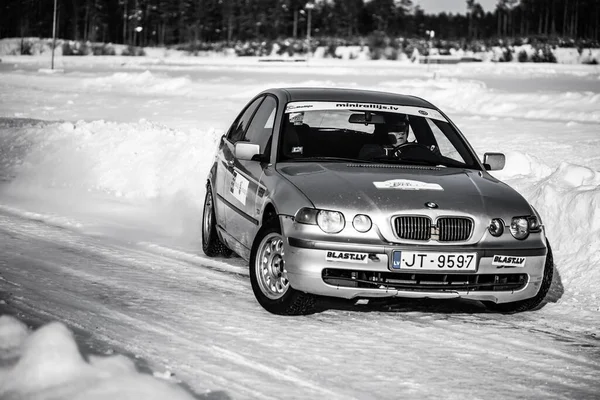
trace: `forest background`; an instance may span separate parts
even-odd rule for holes
[[[453,50],[480,52],[495,46],[504,47],[530,45],[534,51],[518,53],[519,61],[556,61],[552,50],[563,47],[577,48],[580,54],[586,49],[600,47],[600,0],[498,0],[494,10],[486,12],[476,0],[465,0],[465,14],[440,13],[428,14],[411,0],[233,0],[55,0],[4,0],[0,9],[0,38],[21,38],[20,54],[31,54],[35,45],[28,37],[52,38],[54,7],[56,2],[56,33],[64,55],[115,55],[114,43],[128,46],[125,55],[143,55],[142,47],[169,47],[194,53],[232,49],[238,55],[305,54],[324,46],[326,55],[335,57],[337,46],[368,46],[370,58],[397,59],[403,55],[411,57],[416,51],[420,54],[449,54]],[[511,61],[514,52],[507,52],[497,61]],[[597,64],[596,58],[587,61]]]

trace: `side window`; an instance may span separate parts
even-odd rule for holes
[[[228,133],[227,138],[230,142],[235,143],[243,138],[247,127],[249,122],[258,106],[260,104],[264,97],[260,97],[251,103],[242,114],[240,114],[231,127]]]
[[[261,154],[264,151],[271,136],[273,132],[274,122],[276,112],[277,104],[276,100],[272,96],[267,96],[263,103],[260,106],[254,116],[247,130],[244,140],[260,145]]]
[[[440,153],[444,156],[460,162],[465,163],[465,161],[454,146],[438,126],[432,122],[429,118],[426,118],[426,122],[427,121],[438,145]]]

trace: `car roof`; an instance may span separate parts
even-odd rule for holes
[[[349,101],[356,102],[390,104],[438,109],[434,105],[418,97],[414,96],[378,91],[355,89],[329,88],[294,87],[292,88],[277,88],[264,91],[276,94],[281,94],[288,98],[288,101],[340,101],[347,102]]]

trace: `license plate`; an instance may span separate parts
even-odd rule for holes
[[[477,260],[476,253],[444,253],[436,252],[432,253],[424,252],[398,251],[393,251],[392,263],[391,270],[410,270],[433,271],[477,271]]]

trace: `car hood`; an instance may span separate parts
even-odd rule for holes
[[[306,195],[316,208],[354,212],[390,214],[407,212],[427,214],[432,216],[446,214],[466,214],[476,218],[485,216],[505,218],[509,220],[513,216],[531,214],[531,208],[526,200],[511,187],[481,171],[456,168],[379,164],[311,163],[291,163],[278,169],[282,175]],[[427,207],[425,203],[436,203],[435,208]]]

